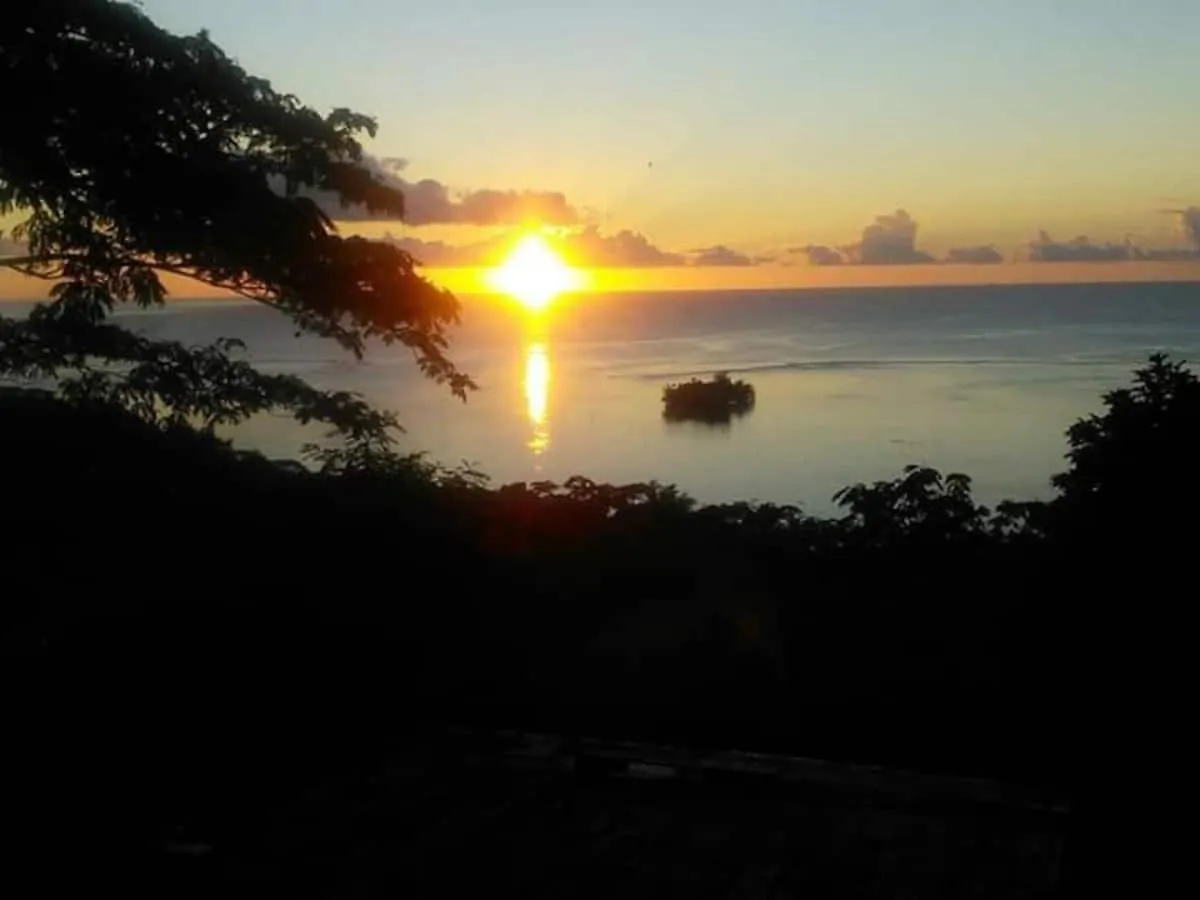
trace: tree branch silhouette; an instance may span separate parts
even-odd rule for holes
[[[412,257],[396,246],[338,233],[335,223],[299,190],[306,186],[336,193],[344,202],[403,217],[404,196],[362,167],[361,134],[375,135],[375,120],[344,108],[322,115],[240,68],[204,33],[181,37],[162,30],[132,4],[110,0],[51,1],[7,12],[0,23],[0,46],[8,78],[24,85],[8,111],[22,126],[0,134],[0,215],[24,215],[10,236],[28,249],[24,255],[0,259],[0,268],[54,283],[45,311],[27,321],[4,321],[0,333],[0,374],[81,372],[88,386],[145,412],[148,393],[186,417],[213,423],[267,409],[290,409],[299,419],[330,413],[336,429],[385,441],[378,429],[395,417],[368,414],[362,402],[347,405],[273,377],[250,375],[251,367],[226,355],[235,345],[223,342],[200,351],[147,340],[123,341],[103,322],[116,304],[161,305],[168,295],[161,275],[179,276],[269,306],[290,317],[299,331],[333,339],[358,358],[371,342],[407,346],[423,372],[464,400],[473,383],[446,355],[449,329],[459,321],[458,300],[420,275]],[[199,354],[190,368],[204,377],[178,379],[185,354]],[[100,375],[95,363],[105,361],[127,367]],[[136,384],[117,389],[118,382],[136,376]]]

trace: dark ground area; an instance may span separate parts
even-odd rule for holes
[[[633,743],[577,742],[551,736],[438,730],[410,737],[381,768],[325,781],[221,837],[179,833],[173,852],[147,850],[147,872],[156,867],[160,885],[182,884],[220,896],[459,897],[463,896],[765,898],[814,897],[1057,897],[1067,813],[1060,800],[979,780],[949,779],[751,754],[713,754]]]

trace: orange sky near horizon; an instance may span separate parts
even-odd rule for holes
[[[582,292],[710,291],[715,290],[795,289],[960,285],[1089,283],[1106,282],[1131,283],[1159,281],[1200,282],[1200,263],[1126,261],[1107,263],[1044,263],[1018,262],[986,265],[944,264],[882,266],[874,265],[813,266],[809,265],[736,267],[668,267],[641,269],[585,269],[588,285]],[[428,269],[429,278],[453,291],[466,294],[489,293],[484,269]]]
[[[581,292],[607,293],[694,290],[732,290],[1007,284],[1035,284],[1170,281],[1200,282],[1200,262],[1121,261],[1100,263],[1043,263],[1017,262],[986,265],[944,264],[880,266],[848,265],[839,266],[675,267],[584,270],[586,285]],[[487,282],[488,269],[429,268],[422,270],[432,281],[458,294],[497,293]],[[0,270],[0,300],[14,301],[43,299],[47,294],[49,283]],[[163,278],[172,299],[214,298],[231,295],[188,279],[167,275]]]

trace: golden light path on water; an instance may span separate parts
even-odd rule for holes
[[[525,354],[524,376],[523,380],[527,412],[532,428],[532,434],[527,446],[535,456],[540,456],[548,449],[550,442],[548,419],[549,393],[551,376],[547,345],[543,342],[534,342],[527,346]]]

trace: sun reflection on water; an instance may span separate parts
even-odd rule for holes
[[[550,376],[550,367],[546,345],[542,343],[534,343],[527,346],[525,358],[524,385],[527,412],[532,428],[532,435],[526,446],[538,457],[548,449],[550,441],[548,423],[548,407]]]

